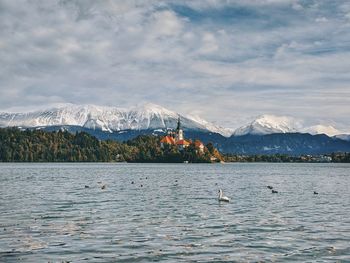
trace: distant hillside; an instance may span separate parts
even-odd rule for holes
[[[319,135],[315,135],[299,133],[275,133],[277,134],[256,135],[233,136],[227,139],[224,144],[219,147],[223,152],[229,153],[253,155],[256,154],[287,154],[291,155],[314,154],[323,154],[335,152],[350,152],[350,142],[328,136],[323,134]]]
[[[334,137],[330,137],[324,134],[314,135],[306,133],[278,133],[262,135],[255,135],[249,134],[241,136],[232,136],[228,138],[216,133],[192,130],[188,130],[184,132],[187,139],[200,139],[204,144],[211,143],[223,153],[242,154],[247,154],[251,155],[258,154],[285,154],[292,155],[315,154],[323,154],[335,152],[350,152],[350,141]],[[115,140],[121,142],[133,139],[141,135],[154,135],[161,136],[165,135],[165,131],[161,130],[130,130],[115,132],[106,132],[99,130],[94,130],[76,126],[51,126],[42,128],[47,131],[56,131],[62,129],[73,133],[83,131],[88,133],[101,140]]]

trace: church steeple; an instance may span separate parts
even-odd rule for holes
[[[179,118],[178,116],[177,129],[175,130],[179,131],[181,128],[180,116]]]
[[[177,127],[176,132],[177,133],[176,136],[178,138],[176,138],[179,142],[179,140],[183,140],[184,139],[183,130],[181,128],[181,124],[180,117],[178,117]]]

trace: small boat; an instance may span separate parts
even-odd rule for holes
[[[229,202],[231,200],[229,198],[223,195],[223,193],[222,189],[219,189],[219,196],[218,200],[221,201],[225,202]]]

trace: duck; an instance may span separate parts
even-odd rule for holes
[[[218,200],[221,201],[225,202],[229,202],[231,200],[227,197],[222,195],[224,194],[223,193],[222,189],[219,189],[219,195]]]
[[[272,190],[272,193],[278,193],[278,191],[276,190]]]
[[[314,191],[314,194],[317,195],[318,195],[318,192]]]
[[[272,190],[274,188],[272,186],[268,185],[267,188]]]
[[[103,190],[106,189],[106,185],[102,185],[101,189]]]

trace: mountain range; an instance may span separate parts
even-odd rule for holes
[[[178,118],[181,118],[181,122],[184,128],[188,130],[194,130],[214,132],[229,137],[233,131],[218,126],[197,117],[184,116],[154,104],[148,103],[137,107],[128,109],[113,107],[105,107],[93,105],[79,105],[69,104],[49,109],[24,113],[8,113],[4,112],[0,113],[0,127],[33,127],[66,126],[78,126],[89,129],[111,132],[130,130],[143,130],[172,129],[176,128]]]
[[[287,116],[262,115],[237,129],[233,130],[216,125],[198,117],[188,116],[183,115],[154,104],[148,103],[138,107],[134,107],[129,109],[113,107],[106,107],[91,105],[81,105],[67,104],[43,110],[21,113],[0,112],[0,127],[15,127],[47,130],[52,131],[62,129],[72,132],[85,131],[101,139],[113,139],[122,141],[130,139],[141,134],[154,134],[163,135],[170,129],[175,129],[179,117],[187,137],[193,139],[197,138],[206,143],[211,141],[222,151],[231,153],[248,154],[268,154],[277,153],[300,154],[318,154],[339,151],[350,151],[350,135],[342,132],[331,126],[317,125],[305,128],[300,120]]]

